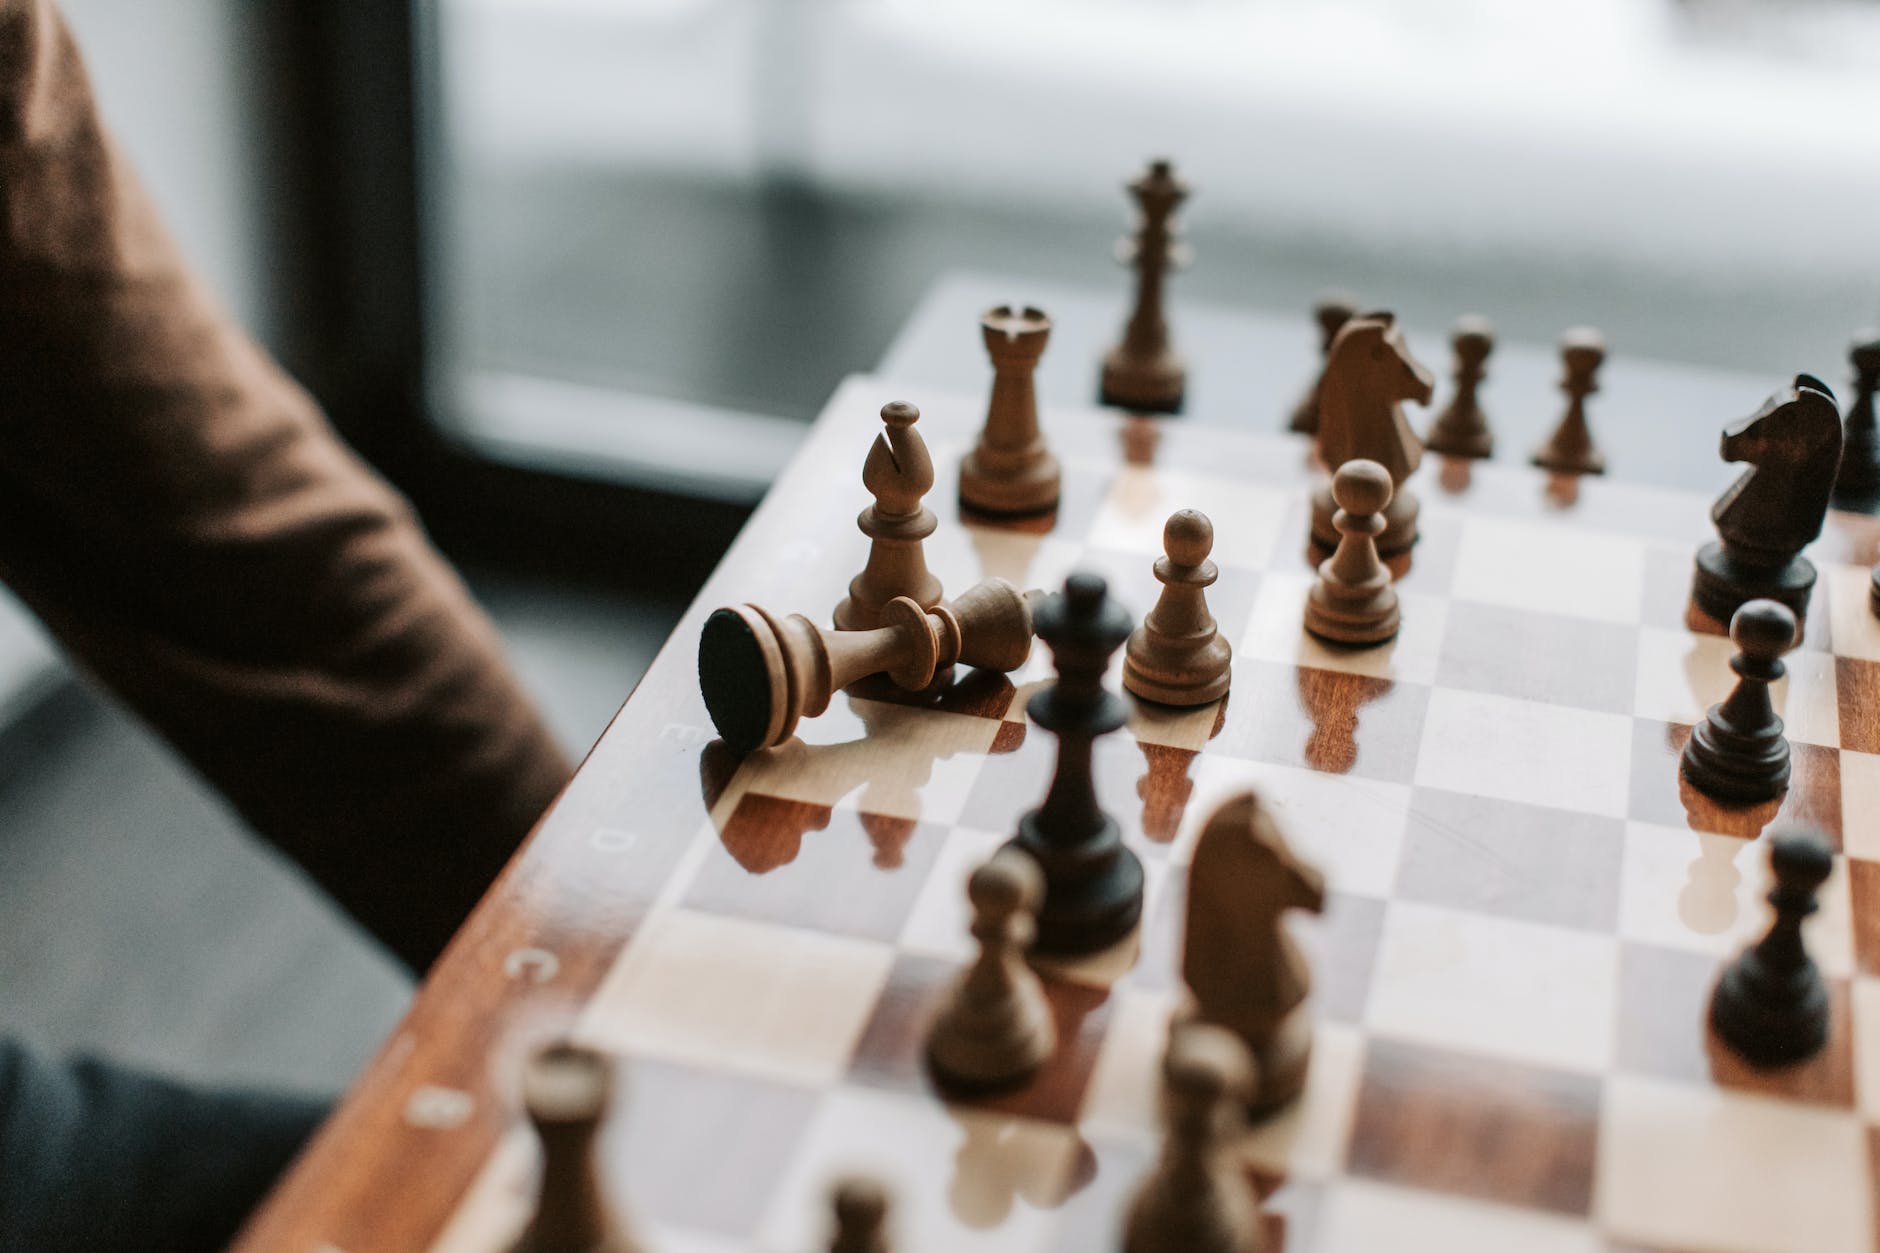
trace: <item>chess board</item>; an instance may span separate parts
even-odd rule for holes
[[[1732,682],[1720,625],[1686,617],[1692,550],[1710,534],[1705,497],[1430,458],[1418,475],[1423,538],[1399,570],[1404,629],[1391,646],[1349,653],[1301,632],[1311,471],[1304,440],[1048,406],[1043,423],[1064,465],[1064,501],[1049,526],[965,525],[954,503],[954,471],[983,413],[984,397],[849,379],[571,785],[440,964],[406,1022],[250,1232],[244,1248],[500,1251],[527,1217],[535,1164],[514,1096],[521,1058],[560,1031],[624,1055],[624,1099],[610,1126],[606,1171],[650,1247],[663,1253],[802,1252],[825,1238],[827,1186],[843,1170],[876,1173],[893,1190],[899,1253],[1053,1253],[1117,1247],[1121,1208],[1157,1149],[1158,1062],[1176,986],[1185,867],[1201,822],[1237,789],[1256,788],[1332,889],[1326,914],[1293,921],[1315,969],[1316,1052],[1305,1098],[1240,1146],[1286,1253],[1404,1250],[1854,1251],[1880,1247],[1880,627],[1867,608],[1880,522],[1837,512],[1811,554],[1821,572],[1802,642],[1775,694],[1794,748],[1794,784],[1778,804],[1730,809],[1681,786],[1676,761],[1690,727]],[[887,399],[914,400],[938,471],[928,563],[954,592],[987,575],[1052,589],[1075,567],[1100,571],[1137,619],[1152,605],[1164,518],[1185,505],[1213,518],[1220,575],[1209,601],[1236,654],[1225,702],[1189,712],[1143,706],[1096,750],[1099,792],[1148,870],[1143,928],[1122,951],[1047,970],[1062,1045],[1040,1078],[1015,1095],[980,1102],[943,1101],[921,1068],[924,1026],[946,981],[970,956],[963,881],[1043,796],[1055,745],[1023,709],[1051,669],[1045,647],[1012,677],[970,673],[919,699],[871,682],[842,694],[787,745],[737,761],[715,742],[696,684],[698,630],[713,607],[745,600],[824,622],[863,559],[861,465]],[[1765,925],[1766,827],[1812,823],[1838,851],[1808,942],[1833,988],[1833,1042],[1819,1058],[1785,1073],[1753,1073],[1705,1037],[1705,1005],[1719,965]]]

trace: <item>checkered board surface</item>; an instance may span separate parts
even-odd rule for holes
[[[652,1248],[678,1253],[820,1248],[830,1179],[859,1168],[892,1186],[900,1253],[1082,1251],[1117,1247],[1121,1209],[1157,1149],[1157,1062],[1176,988],[1185,868],[1199,827],[1219,800],[1250,786],[1277,808],[1294,847],[1325,870],[1332,893],[1324,916],[1293,919],[1315,969],[1316,1052],[1305,1098],[1241,1146],[1288,1252],[1875,1250],[1880,1140],[1880,627],[1866,607],[1874,522],[1836,514],[1813,555],[1821,572],[1803,643],[1775,695],[1794,745],[1794,785],[1779,805],[1728,810],[1680,785],[1676,756],[1694,721],[1729,689],[1728,640],[1685,614],[1692,551],[1709,533],[1706,499],[1590,479],[1579,486],[1505,468],[1424,465],[1422,538],[1401,575],[1403,634],[1376,651],[1338,652],[1302,634],[1309,485],[1304,443],[1100,412],[1046,411],[1044,425],[1065,466],[1065,502],[1049,529],[965,526],[954,504],[954,470],[983,411],[983,397],[904,394],[890,379],[850,379],[633,699],[674,702],[656,754],[605,737],[582,774],[596,857],[632,845],[658,866],[658,884],[572,1031],[625,1056],[625,1095],[606,1150],[609,1175]],[[1167,513],[1192,505],[1216,525],[1214,612],[1235,649],[1233,688],[1223,704],[1181,713],[1144,706],[1097,750],[1101,796],[1149,870],[1144,928],[1128,950],[1048,974],[1062,1045],[1044,1075],[1018,1095],[979,1104],[942,1101],[920,1067],[924,1026],[946,981],[969,957],[963,881],[1044,795],[1055,743],[1024,717],[1025,698],[1051,675],[1045,647],[1012,678],[968,674],[924,704],[871,684],[841,695],[786,746],[734,762],[712,741],[692,669],[699,623],[716,604],[747,600],[824,622],[862,559],[860,467],[887,399],[915,400],[939,474],[928,562],[952,592],[988,575],[1053,589],[1073,567],[1099,570],[1138,620],[1158,591],[1150,570]],[[1792,819],[1819,826],[1839,852],[1807,939],[1833,990],[1833,1043],[1821,1057],[1788,1073],[1754,1074],[1705,1038],[1705,1005],[1720,962],[1760,932],[1768,917],[1765,828]],[[513,1130],[493,1154],[435,1247],[448,1251],[500,1249],[527,1214],[535,1169],[528,1135]],[[647,813],[607,811],[605,796],[643,769],[696,770],[703,816],[685,829],[647,830]]]

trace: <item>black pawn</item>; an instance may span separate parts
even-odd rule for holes
[[[1073,573],[1061,593],[1047,598],[1034,615],[1036,633],[1051,649],[1059,680],[1032,696],[1026,708],[1031,719],[1059,738],[1056,772],[1043,805],[1022,817],[1013,844],[1034,858],[1043,871],[1046,885],[1033,951],[1041,954],[1078,955],[1103,951],[1129,936],[1140,918],[1145,873],[1137,856],[1123,845],[1119,826],[1098,804],[1092,772],[1094,738],[1121,728],[1129,716],[1126,702],[1102,683],[1112,657],[1132,632],[1131,615],[1108,594],[1105,579],[1092,573]]]
[[[1854,368],[1854,395],[1845,416],[1843,450],[1835,485],[1835,497],[1842,502],[1868,502],[1880,488],[1880,429],[1876,422],[1876,390],[1880,388],[1880,328],[1860,331],[1850,351],[1850,361]]]
[[[1800,930],[1805,919],[1817,910],[1817,891],[1832,871],[1832,853],[1824,840],[1812,831],[1793,831],[1774,836],[1770,842],[1770,864],[1775,885],[1767,897],[1775,912],[1774,922],[1761,941],[1747,949],[1724,969],[1710,1004],[1710,1024],[1720,1039],[1754,1067],[1776,1067],[1800,1062],[1820,1051],[1829,1037],[1830,1015],[1828,992],[1820,973],[1806,951]]]
[[[1730,634],[1739,651],[1729,664],[1740,678],[1727,699],[1711,707],[1703,721],[1695,727],[1681,757],[1684,774],[1699,790],[1720,800],[1752,803],[1773,799],[1787,788],[1790,776],[1790,750],[1781,718],[1774,711],[1768,686],[1786,673],[1780,656],[1793,645],[1797,618],[1784,604],[1761,598],[1742,605],[1731,619]]]

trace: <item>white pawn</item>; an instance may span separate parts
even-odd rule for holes
[[[828,1253],[889,1253],[886,1231],[888,1199],[885,1189],[875,1180],[851,1175],[838,1181],[832,1195],[834,1229]]]
[[[1340,537],[1335,553],[1318,567],[1318,578],[1309,594],[1304,617],[1305,629],[1324,640],[1347,645],[1376,645],[1396,636],[1401,622],[1399,604],[1390,573],[1379,558],[1375,538],[1387,526],[1383,512],[1393,496],[1393,485],[1387,468],[1373,460],[1355,459],[1337,467],[1330,492],[1338,507],[1332,522]]]
[[[1172,1030],[1164,1066],[1164,1116],[1166,1128],[1161,1157],[1140,1186],[1127,1214],[1124,1253],[1264,1253],[1266,1243],[1257,1193],[1231,1153],[1232,1136],[1244,1126],[1244,1105],[1254,1086],[1253,1064],[1245,1045],[1229,1030],[1211,1024],[1187,1023]]]
[[[1218,579],[1218,567],[1209,557],[1215,536],[1210,519],[1195,509],[1179,509],[1167,519],[1163,537],[1165,556],[1155,561],[1154,575],[1164,585],[1157,602],[1128,641],[1122,682],[1138,698],[1181,707],[1205,705],[1218,699],[1228,691],[1231,675],[1231,646],[1220,633],[1206,603],[1206,589]]]
[[[973,909],[972,934],[981,947],[977,959],[950,989],[928,1037],[928,1060],[938,1080],[960,1091],[987,1091],[1018,1086],[1030,1078],[1052,1054],[1056,1045],[1055,1023],[1040,980],[1023,960],[1036,932],[1035,914],[1044,892],[1043,874],[1031,856],[1008,846],[975,871],[968,882],[968,897]]]

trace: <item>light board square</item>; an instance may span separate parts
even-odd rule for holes
[[[807,1084],[830,1083],[840,1075],[888,973],[893,955],[890,945],[675,909],[657,912],[646,920],[591,1002],[585,1021],[588,1035],[598,1045],[696,1066]]]
[[[1873,1244],[1872,1187],[1866,1171],[1866,1148],[1858,1119],[1850,1114],[1686,1084],[1619,1074],[1608,1081],[1602,1115],[1596,1211],[1604,1226],[1619,1236],[1664,1247],[1791,1253],[1870,1253]]]
[[[1521,519],[1472,517],[1464,525],[1453,585],[1455,598],[1550,614],[1620,623],[1638,623],[1641,614],[1645,545],[1639,540],[1614,534]]]
[[[1414,774],[1417,785],[1616,817],[1626,815],[1632,750],[1632,720],[1628,717],[1436,687],[1431,692]]]
[[[1618,973],[1618,944],[1614,938],[1571,929],[1463,913],[1398,900],[1388,904],[1364,1023],[1374,1031],[1465,1053],[1485,1053],[1542,1066],[1600,1072],[1611,1062]]]

